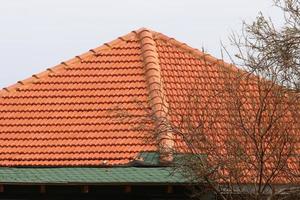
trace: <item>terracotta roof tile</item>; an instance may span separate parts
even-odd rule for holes
[[[136,158],[139,153],[145,151],[162,151],[151,140],[153,136],[149,134],[155,126],[145,119],[151,113],[163,118],[167,117],[175,122],[179,120],[176,113],[168,113],[168,108],[182,114],[189,114],[189,91],[194,83],[201,91],[201,98],[210,102],[212,86],[221,88],[223,83],[222,73],[218,71],[220,65],[233,71],[238,72],[237,68],[202,52],[159,33],[144,29],[140,29],[65,62],[5,89],[0,92],[0,166],[85,166],[126,165]],[[220,109],[220,103],[215,98],[213,109]],[[218,124],[220,130],[226,128],[223,121]],[[164,145],[170,146],[175,145],[166,141]],[[222,135],[215,139],[221,141]],[[166,134],[166,138],[171,136]]]
[[[76,166],[87,165],[123,165],[134,159],[140,151],[156,151],[156,145],[144,142],[150,137],[143,131],[135,131],[135,125],[141,123],[141,119],[147,115],[146,111],[150,109],[147,103],[148,93],[145,79],[140,46],[137,35],[133,32],[121,38],[57,66],[23,81],[1,92],[0,107],[0,165],[5,166],[49,166],[72,165]],[[130,120],[124,119],[129,116]]]

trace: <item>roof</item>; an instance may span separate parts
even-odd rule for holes
[[[145,119],[151,112],[161,112],[159,107],[165,101],[156,97],[156,90],[163,90],[167,100],[173,107],[183,96],[185,90],[193,80],[194,74],[203,71],[204,65],[201,59],[214,63],[221,62],[216,59],[162,34],[146,29],[139,29],[90,51],[33,76],[14,85],[3,89],[0,94],[0,166],[88,166],[127,165],[137,158],[140,152],[157,152],[159,147],[150,139],[154,137],[150,134],[153,124]],[[205,76],[209,76],[215,70],[210,66],[205,66]]]
[[[3,89],[0,93],[0,166],[5,167],[84,167],[131,166],[138,161],[144,152],[163,152],[164,147],[171,147],[175,145],[167,139],[172,136],[167,133],[162,138],[161,146],[154,141],[157,136],[153,134],[158,127],[153,121],[149,120],[149,115],[158,118],[169,118],[175,123],[181,120],[181,115],[189,115],[198,118],[193,111],[196,105],[191,105],[191,94],[195,88],[199,96],[206,103],[201,106],[212,106],[211,109],[223,109],[216,107],[221,105],[219,99],[208,99],[215,87],[224,87],[224,82],[220,68],[236,72],[240,70],[233,65],[226,63],[176,40],[157,32],[142,28],[67,61],[9,87]],[[219,143],[226,127],[226,118],[221,118],[216,132],[212,133]],[[246,87],[251,91],[254,87]]]
[[[141,184],[146,185],[154,185],[183,184],[187,182],[183,177],[178,174],[174,174],[170,175],[170,169],[162,167],[152,168],[128,167],[100,168],[70,168],[65,168],[0,168],[0,177],[1,183],[6,185],[13,184],[24,184],[35,185],[33,184],[44,185],[50,184],[61,185],[61,184],[78,185],[137,185]]]

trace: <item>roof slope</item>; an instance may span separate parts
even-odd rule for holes
[[[149,108],[147,101],[148,94],[141,53],[141,47],[137,33],[133,32],[129,34],[66,62],[24,81],[20,81],[17,85],[4,89],[1,94],[0,105],[0,166],[58,166],[119,165],[128,163],[141,151],[156,151],[155,145],[144,141],[148,136],[142,131],[136,130],[135,126],[141,123],[142,117],[146,115]],[[126,117],[130,116],[129,121]]]

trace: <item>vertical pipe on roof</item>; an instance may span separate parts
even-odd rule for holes
[[[149,104],[152,110],[153,114],[153,118],[155,121],[157,136],[159,142],[160,162],[164,164],[169,163],[173,161],[173,153],[174,143],[172,131],[170,130],[168,121],[167,117],[168,109],[168,105],[165,97],[161,78],[161,74],[158,56],[156,49],[156,44],[153,39],[152,32],[146,29],[143,29],[138,32],[138,34],[141,46],[142,54],[144,65],[146,79],[148,88],[149,96]]]

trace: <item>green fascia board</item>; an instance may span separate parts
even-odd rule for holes
[[[69,168],[0,168],[0,184],[26,184],[30,185],[41,184],[48,185],[46,184],[79,185],[87,184],[94,185],[180,185],[189,183],[180,174],[172,173],[172,169],[169,167],[122,167],[100,168]]]

